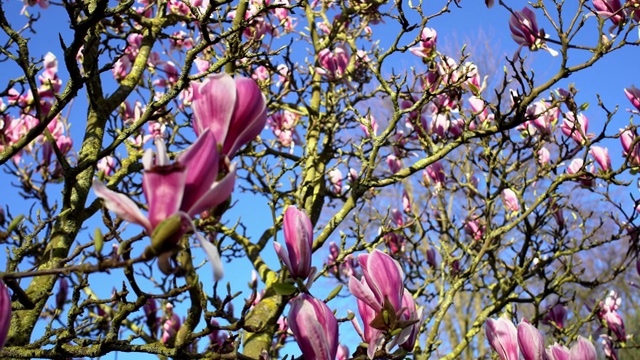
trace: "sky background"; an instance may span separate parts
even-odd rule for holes
[[[426,25],[438,31],[438,51],[458,59],[461,45],[466,45],[466,51],[471,53],[470,60],[477,62],[483,71],[483,63],[494,64],[499,74],[506,63],[505,58],[511,58],[519,47],[511,38],[508,26],[509,12],[498,6],[488,11],[482,1],[463,1],[464,7],[460,9],[453,7],[451,13],[434,19]],[[638,48],[628,48],[617,54],[612,54],[585,71],[573,75],[559,84],[565,88],[572,82],[579,89],[578,104],[586,102],[592,105],[585,112],[590,121],[590,132],[598,132],[607,116],[596,106],[598,94],[610,110],[619,104],[619,110],[613,121],[613,128],[622,128],[628,124],[630,116],[626,110],[630,105],[623,93],[623,88],[635,84],[640,85],[640,76],[637,70]],[[52,5],[47,11],[36,7],[29,7],[28,12],[42,16],[34,26],[36,33],[28,36],[32,57],[36,59],[51,51],[61,60],[60,37],[70,42],[71,33],[66,18],[66,12],[59,6]],[[246,225],[249,237],[257,238],[272,222],[268,206],[251,195],[240,193],[237,186],[232,198],[237,204],[227,212],[223,219],[228,225],[240,221]],[[244,258],[225,265],[226,278],[222,281],[231,283],[232,292],[245,291],[240,299],[247,297],[246,285],[251,279],[251,266]],[[534,52],[524,51],[538,79],[546,79],[557,71],[560,60],[543,51]],[[86,113],[85,94],[83,90],[72,106],[69,118],[76,152],[81,141]],[[112,271],[112,275],[102,274],[92,275],[91,279],[105,285],[94,289],[102,299],[109,297],[113,286],[121,288],[122,280],[120,271]],[[410,53],[395,55],[392,64],[385,71],[396,73],[411,67],[424,68],[420,59]],[[384,49],[394,38],[398,28],[389,22],[372,26],[373,38],[380,40],[380,48]],[[19,14],[23,4],[17,0],[4,1],[4,9],[14,28],[20,28],[25,22],[25,17]],[[337,310],[337,317],[345,317],[347,308],[356,310],[355,303],[350,297],[331,301],[330,307]],[[10,205],[12,215],[20,213],[21,198],[16,191],[6,191],[3,198],[4,205]],[[359,340],[348,323],[343,323],[340,328],[342,333],[341,338],[353,351]],[[334,280],[321,280],[311,291],[319,298],[326,296],[338,283]],[[17,67],[9,62],[1,63],[0,83],[6,84],[9,79],[17,76]],[[623,161],[618,140],[606,141],[615,167]],[[300,42],[292,45],[293,51],[299,54],[299,64],[303,65],[310,51],[306,43]],[[104,359],[155,359],[150,354],[108,354]],[[596,44],[598,35],[595,31],[585,31],[576,41],[586,44]],[[265,260],[273,268],[278,268],[278,262],[270,245],[264,251]],[[425,1],[423,7],[426,13],[431,13],[442,7],[445,1]],[[326,257],[328,249],[322,249],[314,255],[314,266],[321,267]],[[77,241],[81,242],[89,237],[97,223],[87,222],[88,231],[81,234]],[[589,53],[572,50],[573,63],[584,59]],[[200,272],[206,290],[210,293],[212,277]],[[7,189],[13,179],[6,175],[0,175],[0,186]],[[596,17],[586,19],[587,28],[596,28]],[[287,347],[287,354],[300,355],[296,345]],[[62,65],[59,75],[65,84],[68,75]],[[547,21],[539,17],[540,28],[551,29]],[[6,256],[3,252],[0,256],[0,268],[4,268]],[[517,9],[521,9],[522,1],[509,1]],[[405,37],[407,43],[418,33],[418,29],[413,35]],[[637,190],[634,185],[628,190],[637,196]],[[6,36],[0,34],[0,43],[6,43]],[[301,18],[298,24],[299,31],[305,26]],[[135,225],[129,225],[133,231],[141,230]],[[271,136],[270,130],[265,130],[262,135]],[[194,250],[195,255],[203,256],[198,250]],[[185,307],[177,305],[178,312]],[[89,202],[96,198],[91,194]],[[557,45],[549,45],[553,48],[558,49]],[[281,234],[278,240],[283,241]]]

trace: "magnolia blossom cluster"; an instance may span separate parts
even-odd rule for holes
[[[36,107],[38,107],[41,114],[46,116],[62,87],[62,81],[58,75],[58,61],[54,54],[49,52],[43,58],[43,72],[38,76],[39,86],[37,90],[37,96],[39,103],[37,104],[33,93],[29,90],[22,94],[13,88],[8,90],[7,105],[0,100],[0,112],[4,114],[0,120],[0,151],[4,151],[6,147],[10,146],[16,143],[41,122],[37,117]],[[63,171],[59,161],[52,162],[54,151],[54,144],[43,135],[39,135],[33,143],[29,144],[12,158],[16,164],[20,161],[23,151],[36,155],[40,165],[40,169],[44,171],[43,176],[50,175],[55,178],[59,177]],[[63,121],[58,115],[47,125],[47,129],[50,133],[60,154],[65,157],[70,154],[73,146],[73,141],[68,135],[68,130]],[[8,110],[14,107],[19,108],[19,115],[15,118],[9,115]],[[53,163],[55,168],[49,170],[48,166]]]
[[[290,148],[290,151],[293,152],[294,145],[301,145],[302,141],[300,135],[297,133],[296,128],[301,116],[293,112],[286,110],[282,110],[284,111],[275,113],[267,119],[268,126],[276,137],[281,147],[286,148]]]
[[[106,207],[125,220],[143,226],[152,243],[145,253],[146,257],[159,256],[161,271],[172,272],[169,253],[175,249],[180,238],[189,231],[195,230],[192,220],[195,216],[224,202],[234,189],[236,164],[228,165],[228,159],[233,157],[241,147],[259,134],[266,122],[266,103],[254,80],[243,78],[234,79],[226,74],[211,76],[195,88],[193,101],[194,129],[198,138],[189,148],[177,156],[174,162],[170,161],[164,141],[161,137],[154,138],[157,149],[156,156],[149,148],[144,156],[143,191],[148,207],[148,216],[144,215],[133,201],[126,196],[108,189],[102,182],[95,180],[93,184],[94,193],[104,200]],[[223,272],[217,249],[212,243],[194,231],[198,240],[209,258],[216,279],[221,279]]]
[[[502,317],[496,320],[492,319],[488,319],[485,324],[485,330],[488,341],[501,360],[519,360],[521,355],[523,360],[596,360],[597,356],[595,347],[590,341],[580,336],[576,342],[570,348],[557,344],[549,345],[545,350],[543,334],[525,319],[520,322],[517,327],[507,318]]]
[[[325,264],[329,266],[329,272],[339,280],[343,281],[359,273],[359,263],[356,257],[354,257],[351,253],[343,257],[342,261],[338,261],[341,252],[339,245],[334,242],[331,242],[329,248],[329,255]]]
[[[600,301],[598,308],[598,317],[603,321],[606,326],[616,337],[620,341],[624,342],[627,338],[623,319],[617,310],[621,304],[621,300],[615,291],[611,291],[604,301]]]

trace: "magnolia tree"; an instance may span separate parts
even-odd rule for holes
[[[638,249],[637,207],[631,190],[640,161],[640,146],[634,122],[640,110],[640,90],[629,84],[616,90],[630,100],[631,114],[601,100],[590,109],[585,99],[594,94],[564,80],[638,44],[639,1],[602,0],[566,2],[539,1],[515,7],[502,1],[471,5],[466,2],[306,1],[64,1],[26,0],[22,11],[0,3],[3,73],[0,146],[6,192],[1,217],[0,245],[5,253],[0,279],[0,358],[64,358],[99,357],[118,352],[149,354],[162,358],[263,359],[390,359],[413,358],[585,359],[629,357],[640,345],[633,336],[634,308],[622,306],[640,291],[632,286],[619,296],[617,287],[640,281],[635,270]],[[507,19],[497,26],[514,40],[499,60],[504,67],[490,66],[466,47],[443,51],[447,33],[432,23],[453,22],[468,5],[490,17]],[[35,43],[35,38],[55,31],[58,43]],[[536,74],[533,58],[543,59],[548,73]]]

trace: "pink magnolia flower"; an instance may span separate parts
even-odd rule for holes
[[[60,90],[62,85],[62,80],[57,76],[58,68],[58,62],[56,57],[53,53],[49,52],[44,56],[43,63],[44,70],[43,74],[39,76],[39,80],[41,87],[37,90],[41,97],[53,97],[56,92],[57,94]]]
[[[522,319],[517,328],[517,336],[519,348],[525,360],[546,360],[545,358],[544,337],[540,331],[532,325],[525,319]]]
[[[589,188],[594,185],[594,180],[592,174],[595,169],[596,168],[592,165],[589,170],[585,169],[587,174],[579,178],[578,182],[579,181],[583,187]],[[577,158],[573,160],[570,164],[567,169],[567,173],[571,174],[575,174],[582,170],[584,163],[582,159]]]
[[[373,135],[376,136],[378,132],[379,126],[373,115],[368,115],[364,118],[364,122],[360,125],[361,129],[365,132],[365,137],[369,138],[371,137],[371,133],[369,129],[370,128],[371,128]]]
[[[453,58],[448,56],[443,56],[442,60],[437,65],[440,78],[443,84],[447,85],[457,83],[460,78],[459,66]]]
[[[480,223],[477,219],[473,219],[465,222],[464,227],[465,232],[472,237],[476,241],[481,239],[484,233],[484,227],[480,225]]]
[[[55,297],[56,309],[62,311],[67,300],[68,294],[68,283],[66,279],[67,278],[61,277],[59,281],[59,285],[58,292]]]
[[[223,332],[220,330],[218,321],[213,318],[212,318],[210,322],[211,325],[214,329],[209,335],[210,346],[215,345],[219,346],[223,346],[228,337],[227,333]],[[280,319],[278,322],[280,323]]]
[[[450,128],[451,123],[449,119],[447,114],[441,113],[435,113],[430,124],[430,129],[431,133],[442,139],[446,139]]]
[[[438,264],[437,263],[436,250],[432,247],[430,247],[427,251],[426,253],[427,257],[426,255],[427,264],[432,268],[436,268]]]
[[[328,172],[329,181],[332,185],[333,191],[336,194],[341,194],[342,190],[342,181],[344,177],[342,173],[339,169],[335,168]]]
[[[537,152],[538,156],[538,161],[540,165],[548,164],[550,160],[550,154],[549,150],[545,147],[543,147]]]
[[[615,291],[611,291],[609,295],[606,298],[604,302],[600,301],[598,315],[600,319],[604,320],[609,330],[611,330],[615,334],[619,341],[626,341],[626,333],[623,319],[617,311],[621,303],[621,300]]]
[[[292,300],[287,322],[301,350],[304,358],[308,359],[327,360],[335,360],[338,349],[338,341],[339,333],[337,320],[332,312],[325,303],[307,294],[303,294]]]
[[[432,183],[434,184],[436,190],[443,188],[446,179],[444,169],[442,165],[438,160],[430,165],[426,167],[426,168],[423,172],[423,180],[426,186]]]
[[[526,113],[527,117],[531,119],[530,121],[533,126],[539,131],[543,134],[550,134],[552,130],[552,126],[558,119],[560,113],[560,109],[556,107],[552,109],[549,104],[545,101],[538,101],[527,108],[527,112]]]
[[[296,126],[301,116],[285,109],[283,112],[277,112],[270,116],[267,120],[268,125],[280,143],[281,146],[286,148],[290,147],[292,152],[294,145],[301,145],[302,143],[301,139],[296,130]]]
[[[418,338],[421,324],[423,308],[417,306],[411,293],[406,289],[404,289],[402,300],[403,311],[401,317],[401,321],[417,321],[417,322],[403,329],[401,333],[394,339],[394,342],[398,343],[401,347],[407,351],[412,351]]]
[[[313,240],[313,227],[311,221],[304,211],[299,210],[293,206],[289,206],[285,212],[283,222],[284,234],[286,246],[286,251],[280,243],[274,242],[274,247],[277,254],[289,271],[294,279],[298,278],[305,279],[312,273],[311,260]]]
[[[387,156],[386,161],[388,167],[392,174],[394,174],[400,171],[402,167],[402,161],[395,156],[396,155],[390,154],[392,155]]]
[[[162,328],[163,330],[161,340],[162,343],[166,344],[173,340],[177,334],[180,328],[181,324],[180,318],[177,314],[173,312],[173,305],[170,303],[166,305],[166,312]]]
[[[384,339],[384,335],[383,331],[372,327],[371,324],[374,320],[377,314],[374,310],[361,300],[357,299],[358,310],[363,323],[363,328],[361,328],[356,318],[352,318],[352,324],[364,342],[369,343],[367,353],[370,359],[374,359],[375,354],[382,346]]]
[[[6,286],[0,278],[0,349],[3,347],[7,337],[10,325],[11,319],[11,299]]]
[[[608,152],[608,148],[604,148],[599,146],[594,146],[590,149],[589,153],[593,156],[600,167],[602,171],[606,172],[611,169],[611,160]]]
[[[437,37],[437,33],[434,29],[425,27],[421,33],[421,37],[420,46],[408,49],[415,55],[425,58],[429,58],[433,53],[436,47]]]
[[[610,19],[616,27],[621,21],[624,21],[626,15],[623,10],[620,0],[593,0],[593,5],[596,10],[598,15],[602,17]]]
[[[573,112],[569,112],[565,114],[565,118],[561,127],[562,132],[566,136],[570,136],[578,145],[582,145],[586,140],[586,138],[591,137],[587,134],[589,122],[588,119],[585,115],[581,113],[577,114],[577,120],[576,116]]]
[[[251,77],[257,82],[264,82],[268,80],[269,80],[270,76],[268,69],[264,66],[260,65],[255,70]]]
[[[104,171],[105,176],[110,176],[113,171],[114,173],[115,169],[115,158],[111,156],[108,156],[98,161],[97,166],[98,171]]]
[[[553,343],[555,344],[550,346],[546,349],[547,360],[570,360],[570,354],[569,349],[564,346],[557,343]]]
[[[509,188],[507,188],[502,191],[502,196],[504,205],[507,210],[513,212],[518,212],[520,209],[518,198],[515,192]]]
[[[488,120],[492,120],[495,116],[493,114],[489,114],[488,110],[489,110],[484,100],[475,96],[471,96],[468,100],[472,111],[477,118],[480,123],[483,123]]]
[[[183,225],[170,234],[164,234],[166,239],[156,239],[163,242],[155,245],[152,237],[153,251],[161,253],[172,248],[186,231],[193,227],[191,218],[222,203],[229,197],[234,187],[236,167],[234,163],[222,177],[218,180],[220,160],[215,137],[209,130],[205,130],[195,143],[177,157],[175,163],[170,164],[164,144],[160,139],[155,139],[158,151],[154,163],[152,150],[147,150],[143,158],[144,169],[143,178],[143,192],[149,208],[148,217],[144,216],[136,204],[126,196],[108,189],[101,181],[94,180],[92,187],[97,196],[103,199],[106,207],[125,220],[143,226],[148,236],[155,235],[154,231],[166,220],[178,215]],[[214,271],[215,278],[220,279],[223,274],[222,265],[216,247],[195,231],[198,240],[208,256]]]
[[[316,72],[324,76],[330,80],[334,80],[342,78],[349,63],[350,56],[347,49],[343,46],[337,46],[333,52],[330,50],[325,48],[318,53],[318,61],[319,67],[316,67]]]
[[[567,307],[561,304],[557,304],[549,309],[543,321],[544,323],[549,324],[553,324],[559,328],[564,328],[564,323],[567,317]]]
[[[23,0],[24,5],[22,9],[21,10],[20,15],[22,15],[26,12],[26,8],[29,6],[34,6],[37,4],[39,5],[41,9],[47,9],[49,6],[49,0]]]
[[[609,336],[605,334],[601,334],[600,336],[602,345],[603,345],[603,351],[607,359],[615,360],[619,360],[618,355],[613,345],[613,339]]]
[[[632,85],[630,88],[626,88],[625,87],[624,92],[626,96],[635,108],[639,111],[640,111],[640,89],[639,89]],[[640,8],[635,11],[640,14]]]
[[[411,200],[406,190],[407,189],[403,189],[402,198],[403,210],[406,214],[410,214],[412,213],[411,204]]]
[[[593,344],[588,340],[581,336],[578,336],[578,340],[572,346],[569,351],[570,360],[596,360],[597,358],[596,350]]]
[[[508,319],[502,317],[497,320],[491,319],[487,319],[485,326],[485,332],[488,340],[491,346],[498,354],[501,360],[519,360],[518,345],[518,332],[514,324]]]
[[[216,141],[222,148],[222,153],[232,158],[240,148],[260,134],[266,123],[266,103],[263,95],[254,80],[242,77],[233,78],[226,73],[210,75],[202,83],[194,85],[192,109],[194,113],[193,120],[193,126],[197,136],[209,128]]]
[[[150,297],[143,306],[143,311],[145,315],[147,325],[154,339],[157,335],[158,329],[158,321],[157,312],[158,308],[156,300]]]
[[[336,358],[336,360],[346,360],[350,358],[349,350],[347,346],[342,344],[341,343],[338,347]]]
[[[481,81],[481,79],[477,66],[471,62],[466,62],[462,71],[463,75],[467,79],[465,83],[471,92],[475,96],[479,96],[486,86],[487,76]]]
[[[523,46],[529,48],[529,50],[534,51],[540,49],[546,49],[552,56],[556,56],[557,52],[547,47],[544,40],[546,37],[544,30],[539,29],[534,11],[527,7],[524,7],[522,11],[517,11],[513,12],[510,18],[509,23],[512,38],[522,47]]]
[[[371,254],[362,254],[357,257],[363,272],[363,277],[359,282],[353,275],[349,281],[349,289],[354,296],[361,300],[368,306],[378,313],[382,311],[385,301],[388,300],[397,313],[401,308],[402,296],[404,288],[403,286],[404,274],[398,262],[386,254],[381,251],[376,249]]]
[[[635,129],[633,130],[628,128],[626,129],[621,129],[620,138],[621,144],[624,150],[623,155],[629,159],[629,163],[634,166],[640,165],[640,147],[637,143],[634,147],[633,144],[637,136]]]

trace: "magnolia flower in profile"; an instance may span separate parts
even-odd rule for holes
[[[446,179],[445,176],[444,169],[442,165],[439,161],[437,161],[427,166],[423,173],[423,180],[426,186],[433,183],[436,190],[443,188]]]
[[[484,228],[477,219],[471,219],[467,221],[466,221],[464,225],[464,229],[466,233],[472,237],[476,241],[481,239],[484,233]]]
[[[339,344],[336,357],[336,360],[346,360],[350,358],[349,354],[349,350],[347,346],[342,344]]]
[[[518,343],[518,332],[514,324],[509,319],[501,317],[496,320],[492,319],[487,319],[485,326],[485,334],[491,346],[498,354],[501,360],[519,360]]]
[[[623,23],[626,15],[620,2],[620,0],[593,0],[593,5],[597,12],[598,16],[611,20],[616,27],[622,21]]]
[[[624,322],[621,316],[617,311],[621,303],[621,300],[615,291],[611,291],[604,301],[600,301],[599,308],[598,317],[604,321],[609,329],[615,334],[619,341],[626,341],[626,334]]]
[[[3,347],[7,337],[10,325],[11,319],[11,299],[6,286],[0,278],[0,349]]]
[[[601,334],[600,336],[601,342],[603,346],[603,351],[607,359],[615,360],[619,360],[619,358],[616,350],[613,343],[613,338],[605,334]]]
[[[116,162],[114,157],[110,156],[106,156],[98,161],[97,166],[98,171],[103,171],[106,176],[110,176],[115,170]]]
[[[518,198],[515,192],[509,188],[507,188],[502,191],[502,196],[504,205],[507,210],[513,212],[518,212],[520,209]]]
[[[538,26],[536,16],[534,11],[527,7],[524,7],[522,11],[514,11],[510,17],[509,24],[512,38],[522,47],[527,47],[530,51],[535,51],[539,49],[546,49],[552,56],[556,56],[559,54],[554,50],[548,48],[545,42],[546,35],[543,29],[539,29]]]
[[[535,103],[528,107],[526,113],[527,117],[531,119],[530,122],[537,130],[543,134],[550,134],[552,131],[552,125],[556,123],[558,119],[561,110],[557,107],[551,107],[549,102],[542,100]]]
[[[424,58],[428,58],[432,55],[435,50],[437,41],[437,33],[435,29],[425,27],[422,31],[419,46],[415,47],[409,49],[413,54]]]
[[[220,155],[217,150],[216,140],[212,132],[206,129],[192,146],[177,156],[175,163],[170,163],[164,143],[160,138],[156,138],[157,153],[154,161],[154,154],[150,149],[144,154],[143,192],[148,205],[149,213],[146,217],[130,198],[107,188],[101,181],[94,180],[92,187],[97,196],[103,199],[106,207],[124,220],[141,225],[152,239],[149,255],[159,255],[172,250],[183,235],[189,230],[195,229],[192,223],[193,217],[220,204],[229,198],[234,187],[236,166],[232,165],[224,171],[220,171]],[[196,236],[211,262],[216,280],[220,279],[223,274],[222,265],[216,247],[195,231]]]
[[[342,173],[339,169],[335,168],[328,172],[329,181],[332,186],[333,192],[336,194],[340,194],[342,191],[342,181],[344,177]]]
[[[550,160],[550,154],[549,150],[545,147],[543,147],[537,152],[538,156],[538,160],[539,164],[543,165],[545,164],[549,164]]]
[[[559,328],[564,328],[564,323],[567,317],[567,307],[561,304],[557,304],[550,308],[547,313],[544,319],[543,318],[543,323],[549,324],[553,324],[555,326]]]
[[[324,302],[313,297],[307,294],[303,294],[291,300],[291,306],[287,321],[296,341],[300,348],[305,359],[328,360],[334,360],[338,351],[339,338],[338,323],[333,313]]]
[[[400,171],[402,167],[402,160],[396,157],[396,156],[392,154],[388,156],[387,156],[386,160],[387,166],[388,166],[391,173],[394,174]]]
[[[266,103],[264,97],[255,81],[249,78],[239,77],[233,78],[226,73],[212,74],[201,83],[193,85],[193,97],[192,108],[194,113],[193,118],[193,128],[198,136],[208,128],[214,136],[217,144],[221,147],[222,153],[232,158],[240,148],[260,134],[266,123]]]
[[[611,160],[609,155],[608,148],[604,147],[596,146],[592,146],[589,152],[594,158],[600,167],[603,172],[608,172],[611,168]]]
[[[180,328],[181,324],[181,320],[177,314],[173,312],[173,305],[170,303],[166,305],[166,313],[164,319],[162,328],[163,330],[161,340],[162,343],[166,344],[174,340],[175,337]]]
[[[624,92],[626,96],[635,108],[639,111],[640,111],[640,89],[639,89],[632,85],[630,88],[626,88],[625,87]],[[640,14],[640,9],[638,9],[634,11],[637,13]]]
[[[564,346],[555,343],[554,345],[548,347],[546,351],[546,359],[551,360],[597,360],[597,355],[596,350],[593,344],[588,340],[581,336],[578,336],[578,340],[568,349]]]
[[[144,314],[145,312],[146,323],[153,338],[157,337],[158,327],[158,322],[157,311],[158,309],[156,299],[151,298],[142,306]]]
[[[589,169],[585,169],[586,174],[578,179],[582,187],[591,188],[594,184],[594,180],[592,175],[595,170],[595,168],[592,164]],[[575,174],[581,171],[584,165],[583,160],[579,158],[575,158],[570,164],[567,169],[567,174]]]
[[[629,163],[634,166],[640,165],[640,146],[636,145],[633,145],[637,137],[636,130],[628,128],[626,129],[621,129],[620,138],[621,144],[623,148],[623,155],[629,159]]]
[[[587,134],[589,122],[587,117],[583,113],[578,113],[577,115],[572,112],[565,113],[565,118],[561,127],[562,132],[566,136],[570,136],[579,146],[585,143],[586,138],[591,137]]]
[[[284,234],[286,246],[286,251],[280,243],[274,242],[274,247],[277,254],[289,271],[294,279],[298,278],[305,279],[312,273],[311,260],[313,240],[313,226],[309,218],[304,211],[299,210],[293,206],[289,206],[285,212],[283,222]]]
[[[519,349],[522,353],[525,360],[543,360],[545,355],[544,340],[543,334],[535,327],[529,323],[526,319],[522,319],[517,328],[517,336]]]

